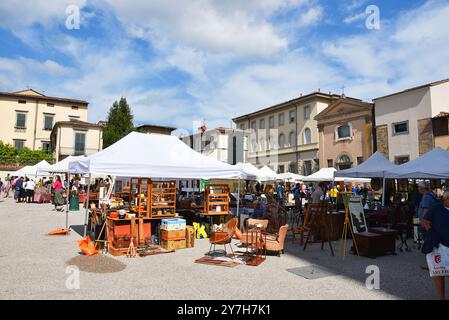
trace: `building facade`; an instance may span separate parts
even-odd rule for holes
[[[248,161],[259,168],[266,165],[279,173],[289,172],[308,175],[319,170],[320,166],[319,155],[319,135],[315,116],[339,99],[340,95],[315,92],[255,112],[238,117],[233,120],[238,128],[244,130],[250,130],[251,134],[249,138],[248,155]]]
[[[201,130],[198,132],[191,135],[181,137],[180,139],[194,150],[207,156],[210,156],[220,161],[234,165],[239,162],[246,162],[248,151],[247,147],[248,143],[247,141],[249,133],[244,130],[219,127],[220,128],[205,130]]]
[[[51,133],[51,150],[56,162],[60,161],[69,156],[75,156],[82,155],[89,156],[103,149],[103,127],[100,125],[77,120],[72,120],[70,121],[62,121],[56,122]]]
[[[399,164],[412,160],[433,149],[435,145],[432,123],[432,119],[442,112],[449,112],[449,79],[446,79],[416,87],[386,96],[374,99],[375,111],[377,150],[382,152],[392,161]]]
[[[0,108],[1,112],[0,123],[0,140],[4,142],[15,146],[19,148],[27,147],[33,150],[49,150],[51,144],[50,137],[54,124],[59,121],[67,121],[72,120],[87,121],[88,102],[80,100],[62,98],[54,97],[50,97],[31,89],[10,93],[0,92]]]
[[[320,113],[314,118],[317,122],[319,137],[319,160],[322,167],[334,167],[339,170],[347,169],[358,165],[371,156],[373,152],[373,104],[364,102],[360,100],[342,97]]]
[[[135,131],[142,133],[154,134],[158,134],[171,135],[174,130],[176,130],[176,128],[166,126],[154,125],[145,124],[145,125],[136,126]]]

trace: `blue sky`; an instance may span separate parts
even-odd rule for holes
[[[175,126],[182,131],[192,130],[204,118],[208,127],[229,126],[234,117],[320,89],[325,92],[341,93],[343,85],[347,95],[366,100],[409,87],[449,77],[449,0],[387,0],[379,1],[357,0],[340,1],[334,0],[123,0],[46,0],[24,1],[2,0],[0,4],[0,91],[16,91],[29,86],[48,95],[85,99],[90,102],[89,121],[104,120],[111,104],[122,96],[126,97],[134,112],[136,124],[149,123]],[[80,10],[80,29],[69,30],[65,27],[67,6],[75,4]],[[368,29],[365,24],[367,17],[365,10],[370,5],[377,5],[380,13],[380,30]]]

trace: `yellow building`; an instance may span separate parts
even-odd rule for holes
[[[21,91],[9,93],[4,92],[0,92],[0,108],[1,112],[0,123],[0,140],[4,142],[20,148],[27,147],[33,150],[43,149],[44,150],[49,150],[51,145],[50,136],[55,122],[75,120],[87,122],[88,101],[47,96],[32,89],[27,89]]]
[[[315,116],[341,97],[340,95],[330,94],[319,92],[309,94],[248,114],[233,119],[239,129],[245,130],[249,129],[252,133],[249,138],[248,161],[260,168],[265,165],[270,167],[279,173],[287,172],[298,173],[304,175],[309,175],[320,168],[319,153],[319,135]]]

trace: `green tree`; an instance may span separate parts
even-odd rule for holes
[[[126,100],[126,98],[122,97],[119,102],[115,101],[111,107],[109,111],[106,126],[103,132],[103,144],[104,148],[108,147],[125,136],[133,130],[133,115],[131,109]]]

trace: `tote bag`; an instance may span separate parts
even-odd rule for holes
[[[441,244],[440,244],[438,248],[434,248],[434,250],[426,255],[427,263],[428,263],[429,271],[431,277],[442,276],[449,276],[449,248]]]

